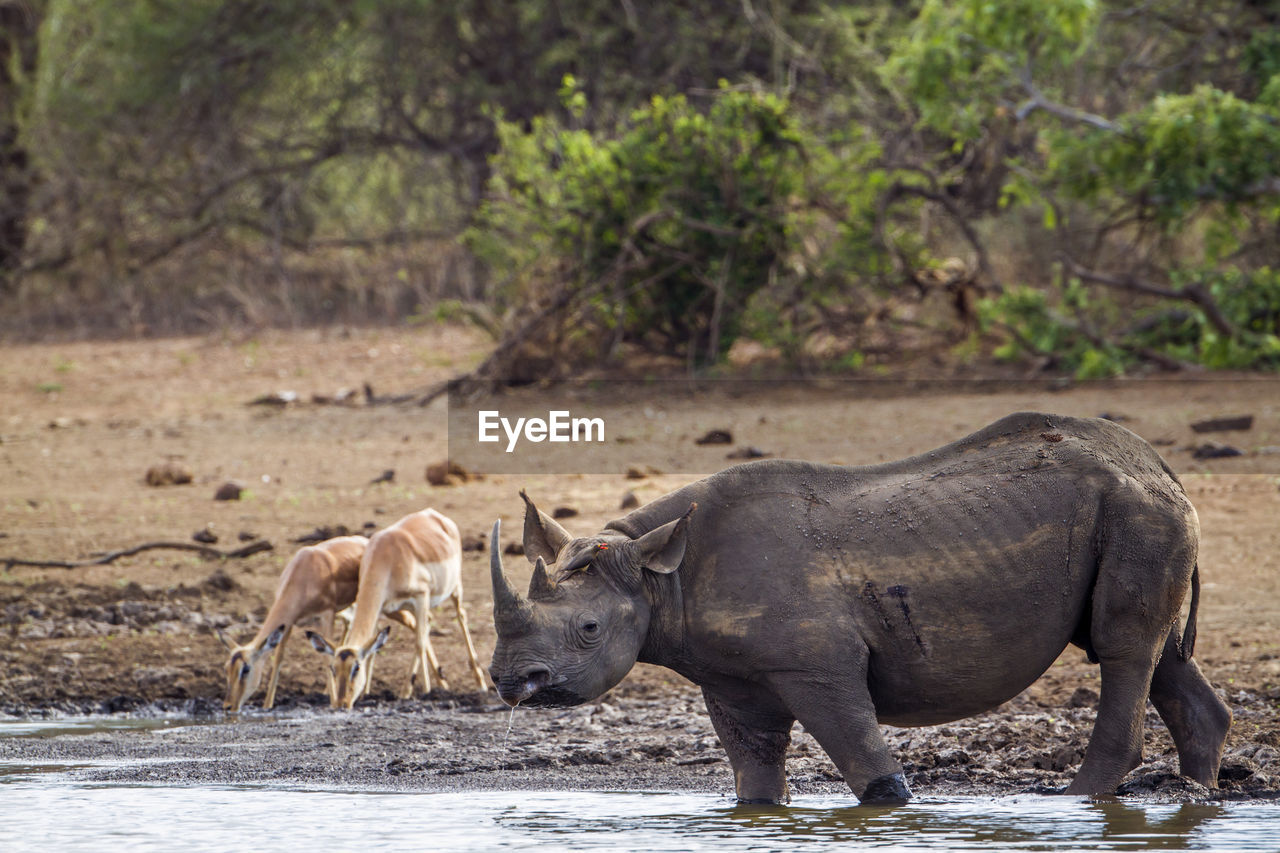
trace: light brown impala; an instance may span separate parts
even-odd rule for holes
[[[286,642],[295,624],[310,619],[327,617],[335,637],[337,614],[352,604],[356,597],[360,563],[369,541],[364,536],[343,536],[300,549],[284,568],[275,595],[275,600],[255,637],[248,644],[236,645],[218,630],[218,636],[231,653],[226,668],[227,687],[224,709],[235,714],[256,691],[266,668],[264,664],[272,651],[277,650],[270,664],[264,710],[273,707]],[[329,678],[329,693],[332,700],[334,687],[331,672]],[[405,624],[412,629],[414,625],[411,617]]]
[[[335,684],[331,705],[350,709],[370,683],[373,656],[387,640],[389,626],[377,633],[378,616],[407,611],[416,618],[416,655],[402,696],[407,699],[413,695],[414,676],[421,671],[423,694],[430,692],[433,674],[438,684],[448,690],[429,640],[429,610],[451,598],[470,660],[472,674],[480,691],[489,689],[468,630],[467,616],[462,604],[461,563],[461,540],[456,523],[431,508],[409,515],[373,535],[361,561],[354,617],[341,646],[335,650],[319,633],[308,631],[307,636],[316,650],[328,656]]]

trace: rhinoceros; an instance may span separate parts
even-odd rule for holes
[[[576,539],[525,496],[524,549],[535,564],[527,596],[514,591],[504,572],[494,523],[491,562],[497,643],[490,672],[502,698],[510,706],[569,706],[592,700],[620,681],[637,661],[667,666],[701,687],[712,724],[731,763],[739,801],[788,803],[784,759],[796,720],[819,742],[861,802],[903,802],[911,796],[901,765],[890,752],[877,723],[909,727],[945,723],[992,709],[1031,685],[1071,643],[1100,666],[1101,690],[1096,722],[1082,763],[1066,794],[1110,793],[1140,761],[1145,705],[1148,695],[1173,736],[1183,774],[1214,788],[1231,715],[1192,659],[1199,593],[1198,516],[1174,473],[1146,441],[1112,421],[1018,412],[944,447],[899,461],[857,468],[771,459],[737,465],[665,495],[608,524],[597,535]],[[1180,633],[1177,619],[1190,588],[1189,615]]]

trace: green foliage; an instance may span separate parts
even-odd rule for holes
[[[470,244],[501,275],[511,302],[535,302],[538,294],[564,287],[586,296],[593,307],[590,325],[576,330],[588,350],[603,354],[612,341],[657,342],[664,351],[684,354],[696,363],[714,362],[735,340],[748,299],[775,276],[789,246],[790,205],[804,185],[804,137],[783,98],[722,88],[705,111],[697,110],[685,97],[656,97],[632,114],[615,136],[570,129],[549,118],[536,119],[528,131],[511,122],[499,122],[500,152],[493,160],[492,198],[482,208]]]
[[[1106,343],[1087,333],[1088,300],[1078,281],[1072,280],[1059,295],[1064,308],[1073,309],[1080,319],[1072,319],[1052,306],[1045,291],[1023,286],[1011,289],[997,297],[983,300],[979,305],[980,318],[985,328],[998,328],[1009,334],[1009,340],[994,353],[1000,360],[1013,361],[1026,354],[1055,360],[1057,367],[1070,370],[1077,379],[1104,378],[1121,374],[1134,361],[1120,348]]]
[[[1274,104],[1248,102],[1206,84],[1185,95],[1159,95],[1149,106],[1125,118],[1121,132],[1094,131],[1081,137],[1066,131],[1053,134],[1048,176],[1077,198],[1093,200],[1127,199],[1144,215],[1167,226],[1176,226],[1207,203],[1217,201],[1233,204],[1254,200],[1267,182],[1280,174],[1280,112]]]
[[[896,46],[883,70],[886,78],[902,85],[928,127],[953,135],[957,143],[977,138],[994,116],[1008,112],[1008,102],[1022,97],[1020,76],[1035,68],[1062,69],[1070,66],[1088,45],[1098,21],[1098,2],[1091,0],[965,0],[926,0],[906,39]]]
[[[1179,270],[1175,279],[1181,287],[1200,287],[1210,293],[1216,304],[1239,334],[1225,335],[1211,323],[1202,309],[1171,310],[1166,306],[1146,311],[1139,318],[1130,337],[1134,341],[1184,361],[1200,363],[1213,369],[1280,369],[1280,274],[1268,267],[1263,267],[1248,275],[1233,267],[1222,271],[1209,268]]]

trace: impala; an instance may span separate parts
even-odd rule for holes
[[[468,653],[472,672],[479,690],[488,688],[473,645],[462,600],[461,567],[461,540],[456,523],[431,508],[409,515],[373,535],[361,561],[354,616],[341,646],[336,649],[320,634],[311,630],[306,634],[315,650],[331,658],[330,666],[335,688],[331,696],[331,706],[349,709],[370,684],[373,656],[387,641],[389,626],[377,631],[378,616],[407,612],[416,618],[416,654],[402,697],[412,697],[415,674],[421,671],[423,694],[430,692],[433,674],[439,686],[449,689],[429,640],[429,610],[451,599]]]
[[[264,710],[273,707],[286,642],[295,623],[328,614],[331,630],[336,630],[337,614],[356,599],[360,562],[369,540],[362,536],[343,536],[300,549],[284,568],[275,595],[275,600],[255,637],[247,644],[235,645],[219,630],[218,637],[231,653],[226,668],[227,688],[224,709],[235,714],[256,691],[264,672],[264,665],[273,650],[278,650],[271,659]],[[332,673],[328,692],[333,695]]]

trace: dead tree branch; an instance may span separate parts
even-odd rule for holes
[[[22,566],[70,569],[109,564],[120,558],[134,555],[148,550],[161,549],[181,550],[199,553],[203,556],[224,559],[241,559],[261,552],[273,550],[273,544],[266,540],[258,540],[240,548],[230,551],[224,551],[205,545],[181,542],[151,542],[125,549],[107,553],[95,558],[76,561],[50,561],[28,560],[16,557],[0,558],[7,570],[15,566]]]
[[[1083,280],[1113,288],[1168,299],[1190,302],[1200,307],[1211,325],[1221,334],[1234,338],[1237,332],[1234,326],[1222,313],[1211,295],[1203,287],[1194,284],[1175,289],[1157,285],[1131,275],[1117,276],[1099,272],[1086,268],[1067,255],[1061,254],[1060,259],[1069,273]]]

